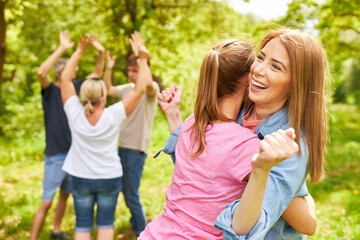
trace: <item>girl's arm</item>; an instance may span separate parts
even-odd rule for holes
[[[248,183],[242,196],[241,200],[235,210],[232,220],[232,227],[237,235],[248,235],[257,222],[260,216],[267,181],[272,167],[295,154],[300,150],[297,144],[294,140],[295,136],[294,130],[290,128],[286,131],[280,130],[265,137],[263,141],[261,141],[258,151],[254,156],[252,160],[252,172]]]
[[[313,199],[310,194],[306,196],[293,198],[293,199],[282,215],[282,216],[297,232],[311,236],[315,234],[317,225],[317,221],[315,213],[315,204]]]
[[[61,75],[60,82],[61,94],[62,102],[65,103],[68,99],[76,94],[75,88],[73,82],[72,84],[72,80],[75,78],[76,70],[80,60],[89,44],[96,39],[96,36],[92,35],[88,36],[88,35],[83,36],[85,37],[80,36],[79,42],[76,50],[68,61]]]

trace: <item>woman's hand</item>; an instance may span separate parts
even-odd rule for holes
[[[182,93],[181,91],[181,87],[180,87],[175,84],[174,84],[164,90],[160,93],[158,94],[158,98],[159,104],[166,116],[168,121],[169,129],[170,133],[171,133],[182,123],[182,119],[181,114],[179,109],[179,105],[181,100]]]
[[[266,172],[270,172],[271,168],[286,159],[290,158],[299,151],[299,147],[295,140],[295,132],[293,128],[290,128],[285,131],[283,130],[279,130],[275,132],[270,135],[266,135],[261,142],[257,152],[252,159],[253,172],[259,170]]]
[[[95,39],[95,41],[94,39],[91,43],[95,49],[99,52],[100,52],[104,53],[105,51],[105,49],[103,45]]]
[[[165,115],[169,115],[173,113],[174,112],[179,111],[179,106],[181,99],[182,93],[181,91],[181,87],[180,87],[175,84],[174,84],[165,89],[160,93],[158,93],[158,100],[161,107]]]
[[[81,52],[79,53],[84,53],[87,48],[89,45],[91,43],[96,40],[96,35],[89,35],[85,34],[84,36],[80,35],[79,40],[79,42],[77,47],[77,51]]]
[[[74,44],[75,43],[70,41],[70,34],[68,30],[66,30],[59,33],[60,42],[60,45],[65,51],[73,47]]]
[[[113,68],[115,64],[116,57],[115,55],[111,57],[110,54],[110,52],[108,51],[106,51],[106,68],[109,69],[113,69]]]

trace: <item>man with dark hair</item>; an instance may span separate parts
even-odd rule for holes
[[[65,52],[73,46],[73,42],[70,42],[70,36],[69,31],[60,32],[60,45],[41,65],[38,69],[37,74],[40,81],[45,124],[46,138],[46,144],[44,162],[43,197],[39,208],[34,218],[30,238],[32,240],[38,239],[39,234],[48,211],[52,205],[52,201],[58,187],[60,187],[59,201],[58,201],[55,213],[55,221],[53,230],[50,238],[55,239],[72,239],[61,231],[61,222],[65,212],[67,199],[71,191],[71,177],[63,171],[62,168],[65,158],[71,144],[71,135],[66,116],[64,112],[60,92],[60,88],[61,74],[67,62],[68,58],[60,58]],[[98,50],[99,54],[95,69],[88,77],[101,77],[103,71],[104,61],[104,54],[105,50],[103,46],[95,40],[91,44]],[[84,80],[75,80],[74,84],[77,92],[79,92],[81,84]],[[55,83],[52,82],[49,73],[53,67],[56,80]]]
[[[136,109],[127,117],[122,126],[120,132],[119,147],[118,151],[121,161],[123,169],[123,193],[127,207],[129,208],[132,216],[130,222],[137,237],[144,230],[147,223],[145,214],[142,207],[139,197],[139,187],[143,172],[143,167],[147,156],[152,126],[157,108],[157,93],[159,93],[159,85],[153,79],[150,71],[148,72],[150,81],[148,82],[147,89]],[[138,66],[137,61],[139,53],[135,52],[127,58],[127,73],[130,83],[118,86],[112,86],[111,77],[111,72],[115,62],[115,56],[111,58],[109,52],[107,52],[107,63],[104,78],[108,91],[109,96],[124,98],[133,91],[138,77]],[[125,234],[120,235],[117,237],[124,238],[128,237],[134,233],[130,231]],[[141,39],[140,34],[136,31],[136,37]]]

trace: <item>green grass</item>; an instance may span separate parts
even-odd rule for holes
[[[315,200],[318,223],[317,233],[308,239],[330,240],[335,239],[360,239],[360,144],[360,110],[354,106],[342,105],[334,105],[332,112],[335,120],[330,123],[330,141],[328,148],[326,170],[327,174],[324,180],[316,185],[308,184],[309,190]],[[33,139],[29,135],[29,139],[8,143],[1,141],[0,150],[0,239],[10,240],[15,239],[28,239],[33,218],[41,202],[42,192],[43,163],[42,161],[44,145],[44,138]],[[152,155],[162,148],[168,136],[168,129],[166,121],[162,115],[158,112],[154,124],[149,156],[144,167],[144,173],[140,189],[141,198],[149,221],[162,213],[165,200],[165,192],[171,180],[173,165],[169,156],[162,153],[158,158],[153,159]],[[125,205],[122,195],[120,195],[115,218],[115,233],[123,232],[130,228],[130,213]],[[68,202],[68,207],[63,222],[63,230],[72,236],[75,219],[72,198]],[[49,212],[39,239],[47,239],[51,232],[54,216],[53,208],[56,202]]]
[[[311,239],[337,240],[340,239],[360,239],[360,137],[360,107],[339,104],[335,104],[331,112],[333,119],[330,119],[330,141],[327,147],[328,151],[326,157],[326,176],[322,182],[316,185],[308,184],[308,188],[316,203],[316,212],[318,220],[318,227],[315,235]]]

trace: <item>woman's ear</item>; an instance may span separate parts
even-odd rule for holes
[[[250,72],[246,77],[244,83],[246,88],[247,87],[250,85]]]
[[[105,94],[101,99],[101,105],[105,106],[107,101],[107,97]]]

